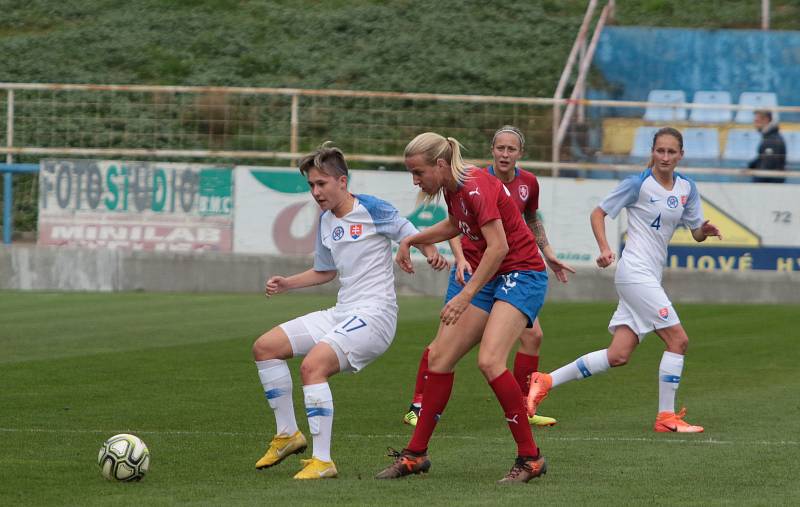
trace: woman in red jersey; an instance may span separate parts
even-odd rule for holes
[[[476,247],[463,253],[475,270],[464,286],[449,286],[437,335],[429,347],[427,379],[423,390],[425,404],[411,440],[402,451],[393,453],[394,463],[375,476],[380,479],[390,479],[429,471],[431,464],[427,454],[428,443],[451,394],[456,363],[479,342],[478,366],[498,398],[517,446],[517,457],[510,471],[500,482],[525,482],[546,472],[546,463],[534,441],[522,401],[522,391],[506,365],[508,353],[524,328],[532,326],[544,301],[547,287],[547,273],[533,235],[510,197],[508,189],[495,177],[462,161],[459,142],[429,131],[414,138],[405,149],[405,164],[424,197],[429,200],[442,193],[448,207],[448,218],[425,230],[402,240],[395,260],[406,272],[413,272],[409,251],[410,244],[440,242],[464,234]]]
[[[516,163],[524,153],[525,137],[517,127],[506,125],[498,129],[493,136],[491,147],[494,163],[483,170],[498,178],[509,191],[512,200],[533,233],[541,253],[559,281],[566,283],[568,277],[567,272],[575,273],[573,268],[559,260],[549,243],[542,223],[538,216],[539,186],[536,176],[517,167]],[[543,333],[537,317],[532,327],[523,329],[519,337],[520,345],[514,360],[513,374],[524,396],[529,392],[531,374],[538,371],[539,355]],[[470,265],[464,254],[464,250],[474,250],[476,247],[466,235],[449,240],[455,259],[455,263],[450,275],[450,284],[463,286],[472,274],[474,267]],[[408,411],[403,418],[404,423],[415,426],[422,406],[424,381],[428,363],[428,347],[423,352],[418,369],[413,400]],[[528,416],[529,423],[539,426],[551,426],[557,423],[555,419],[539,415]]]

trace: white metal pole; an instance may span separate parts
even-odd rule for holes
[[[762,0],[762,27],[761,25],[762,30],[770,30],[770,0]]]

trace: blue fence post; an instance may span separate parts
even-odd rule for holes
[[[13,195],[12,188],[12,172],[4,172],[4,193],[3,197],[4,201],[3,212],[3,243],[7,245],[11,244],[13,223],[12,210],[13,209],[12,204]]]

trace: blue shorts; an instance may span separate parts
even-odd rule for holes
[[[527,327],[531,327],[543,305],[547,289],[548,274],[544,271],[523,270],[499,275],[485,284],[483,288],[472,298],[471,304],[488,313],[490,312],[495,301],[500,300],[509,303],[529,318]],[[450,272],[448,288],[445,298],[445,303],[457,295],[463,288],[456,279],[454,267]],[[470,279],[470,274],[464,273],[465,282]]]

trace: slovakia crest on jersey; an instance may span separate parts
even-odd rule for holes
[[[527,185],[520,185],[518,188],[519,197],[524,201],[527,201],[529,194],[529,190]]]
[[[688,195],[682,195],[680,198],[681,206],[682,204],[684,207],[688,200]]]
[[[354,225],[350,225],[350,235],[353,240],[357,239],[361,236],[362,232],[362,224],[352,224]]]
[[[677,208],[678,204],[678,198],[672,195],[670,195],[667,199],[667,206],[671,209]]]
[[[663,307],[658,311],[660,318],[666,321],[667,320],[669,316],[669,312],[667,307]]]

